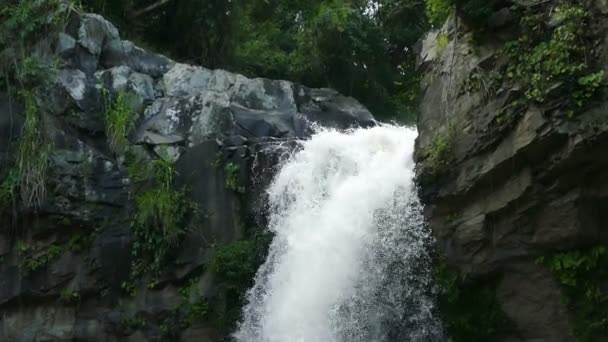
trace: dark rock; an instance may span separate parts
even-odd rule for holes
[[[369,111],[354,99],[340,95],[337,91],[330,89],[310,89],[300,88],[297,92],[297,101],[298,111],[304,115],[309,120],[316,122],[325,127],[331,127],[343,129],[355,126],[369,127],[377,124]]]
[[[488,27],[495,29],[499,28],[504,27],[513,23],[516,17],[508,7],[501,9],[490,16],[488,20]]]
[[[133,70],[140,73],[146,74],[152,77],[159,77],[166,73],[172,66],[174,62],[164,56],[148,52],[134,45],[131,41],[115,39],[110,41],[106,44],[101,58],[101,62],[104,67],[109,68],[121,66],[127,66]]]
[[[63,58],[66,58],[70,56],[74,53],[76,46],[76,41],[73,37],[68,34],[64,33],[60,33],[58,37],[56,48],[56,54]]]
[[[217,163],[219,150],[215,141],[208,141],[191,148],[179,159],[176,165],[176,171],[178,175],[178,184],[187,186],[190,190],[193,201],[200,205],[202,211],[206,217],[201,223],[201,228],[206,240],[228,242],[239,238],[243,235],[241,220],[239,215],[240,205],[237,193],[227,189],[224,171]]]
[[[16,102],[14,97],[10,97],[4,93],[0,93],[0,170],[8,170],[8,166],[7,162],[11,159],[9,153],[14,146],[16,141],[18,141],[24,121],[22,114],[23,110],[22,106]]]
[[[99,56],[101,53],[105,43],[119,38],[119,34],[116,27],[99,15],[87,13],[82,15],[80,19],[80,27],[78,31],[78,43],[90,52],[93,56]]]
[[[558,81],[548,92],[553,101],[513,106],[526,97],[522,89],[506,77],[505,58],[502,54],[506,32],[519,32],[518,22],[508,8],[497,12],[488,20],[491,30],[477,31],[456,15],[452,19],[456,24],[428,34],[422,42],[418,62],[423,72],[417,146],[418,152],[432,151],[435,137],[448,138],[449,152],[444,161],[446,167],[429,181],[420,182],[420,197],[425,206],[425,216],[437,240],[437,246],[450,265],[470,277],[498,277],[497,297],[504,312],[513,323],[513,329],[499,338],[509,341],[571,341],[569,322],[560,287],[549,271],[535,263],[539,256],[552,255],[557,252],[584,249],[607,241],[601,227],[607,221],[597,212],[605,210],[607,182],[601,175],[608,171],[608,163],[604,157],[608,144],[608,125],[605,116],[607,105],[604,98],[589,104],[589,108],[566,120],[563,111],[570,99],[569,95],[558,96],[564,89]],[[472,76],[486,80],[490,73],[504,74],[504,78],[492,81],[496,90],[466,89],[465,85]],[[523,6],[535,8],[553,19],[551,25],[557,25],[560,20],[546,1],[515,1]],[[601,45],[605,45],[605,20],[591,10],[589,14],[598,25],[587,34]],[[422,181],[428,173],[429,161],[420,156],[416,172]],[[450,36],[450,43],[440,51],[436,49],[439,33]],[[599,60],[608,60],[605,48]]]
[[[316,123],[342,128],[375,124],[372,115],[356,101],[328,89],[314,90],[285,81],[253,79],[229,72],[176,63],[165,57],[148,52],[120,38],[116,28],[100,16],[73,12],[54,46],[55,57],[61,59],[56,79],[48,81],[45,90],[39,92],[41,131],[49,146],[44,198],[36,208],[12,208],[0,217],[0,341],[164,341],[162,328],[171,317],[187,315],[180,289],[193,284],[197,299],[218,299],[218,283],[209,266],[217,243],[230,243],[245,237],[245,231],[265,224],[265,189],[277,170],[277,165],[299,145],[295,139],[310,136]],[[149,274],[132,280],[133,244],[149,243],[133,239],[131,228],[141,189],[153,186],[156,178],[131,178],[139,165],[144,169],[161,158],[175,164],[175,188],[184,190],[200,210],[190,210],[184,218],[185,235],[177,247],[171,246],[160,280],[149,289]],[[14,162],[23,120],[23,108],[12,98],[0,93],[0,184]],[[128,105],[134,121],[126,155],[117,155],[109,148],[106,106],[122,92],[130,93]],[[225,337],[209,322],[196,322],[183,331],[181,341],[206,339],[217,342]],[[36,258],[36,269],[24,269],[24,258]],[[125,294],[126,284],[135,286],[133,298]],[[150,224],[150,230],[161,228]]]

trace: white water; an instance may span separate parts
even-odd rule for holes
[[[242,342],[363,342],[386,341],[434,341],[440,339],[440,326],[433,313],[430,285],[428,247],[431,239],[423,224],[421,209],[413,182],[414,172],[413,152],[416,131],[408,128],[386,125],[369,129],[360,129],[345,133],[328,130],[317,133],[284,163],[268,190],[270,214],[269,228],[275,235],[267,260],[258,272],[254,286],[248,293],[248,303],[243,310],[243,319],[234,335],[235,339]]]

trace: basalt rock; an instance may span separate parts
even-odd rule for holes
[[[168,337],[184,341],[218,341],[223,333],[207,321],[195,321],[183,326],[173,320],[183,307],[183,288],[187,285],[206,300],[212,301],[218,291],[208,264],[216,244],[233,242],[242,237],[245,229],[263,222],[264,190],[279,162],[298,146],[295,140],[313,133],[315,123],[341,128],[375,125],[372,115],[355,100],[328,89],[311,89],[289,82],[258,78],[252,79],[226,71],[182,64],[140,48],[121,38],[118,29],[99,15],[72,12],[65,32],[59,33],[48,56],[49,60],[58,60],[58,69],[48,81],[48,90],[39,99],[44,138],[50,149],[45,195],[40,206],[30,209],[19,205],[3,208],[0,225],[0,341],[166,341]],[[175,246],[162,277],[153,287],[144,281],[136,282],[131,297],[123,290],[130,277],[133,245],[132,221],[136,210],[135,201],[140,185],[129,174],[129,160],[110,149],[106,126],[106,108],[121,93],[129,93],[129,107],[136,113],[135,124],[128,138],[129,150],[143,163],[165,158],[175,165],[175,188],[184,189],[200,211],[194,229],[188,231],[179,246]],[[13,96],[0,94],[0,180],[4,180],[15,162],[24,118],[23,105]],[[236,189],[227,187],[227,176],[240,185]],[[229,164],[234,165],[236,174],[228,174],[225,168]]]
[[[472,279],[499,279],[495,295],[503,311],[513,323],[497,340],[514,341],[572,341],[570,325],[574,319],[565,307],[559,284],[555,277],[536,262],[538,258],[558,252],[567,252],[607,243],[606,217],[608,194],[608,183],[602,175],[608,173],[608,125],[605,96],[600,94],[573,115],[567,115],[566,103],[572,93],[545,103],[526,102],[523,106],[512,106],[525,97],[519,83],[510,79],[505,71],[510,62],[504,52],[505,43],[518,38],[512,35],[520,31],[519,22],[510,18],[511,1],[502,1],[504,6],[489,17],[502,18],[482,31],[468,23],[459,13],[451,16],[442,29],[429,33],[420,45],[419,65],[423,73],[417,149],[420,195],[426,206],[425,215],[437,239],[438,248],[452,268]],[[591,6],[584,8],[591,19],[588,34],[592,37],[594,49],[587,59],[595,70],[606,70],[607,47],[604,36],[607,20],[600,7]],[[448,142],[440,164],[427,157],[442,148],[436,141]],[[519,6],[544,6],[546,11],[554,10],[556,3],[546,1],[533,4],[527,2]],[[439,43],[438,36],[449,37],[448,45]],[[498,74],[505,78],[491,78]]]

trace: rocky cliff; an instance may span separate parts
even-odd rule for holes
[[[224,71],[183,64],[141,49],[129,41],[121,39],[118,30],[104,18],[62,6],[39,24],[35,42],[28,42],[27,57],[15,60],[16,84],[8,85],[0,94],[0,308],[0,341],[221,341],[238,316],[243,294],[264,255],[267,238],[257,227],[263,222],[263,189],[280,159],[295,146],[294,139],[306,137],[314,124],[343,128],[358,125],[374,125],[373,116],[358,102],[328,89],[310,89],[290,82],[248,78]]]
[[[608,4],[604,1],[498,1],[459,1],[442,28],[428,33],[420,45],[419,64],[422,74],[422,99],[418,121],[419,137],[417,142],[418,176],[422,200],[426,205],[425,214],[437,240],[438,260],[436,272],[441,290],[440,305],[447,331],[457,341],[604,341],[608,335],[608,318],[606,307],[608,296],[607,255],[608,183],[604,177],[608,171],[608,105],[605,89],[605,73],[608,69],[608,45],[605,34],[608,24]]]

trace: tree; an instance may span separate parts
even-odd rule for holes
[[[250,76],[286,79],[313,87],[332,87],[346,95],[354,96],[381,118],[411,121],[415,110],[418,81],[415,70],[414,44],[429,27],[425,14],[425,0],[179,0],[106,0],[93,3],[93,8],[108,16],[120,25],[128,25],[132,38],[167,53],[177,59],[214,68],[223,68]]]

